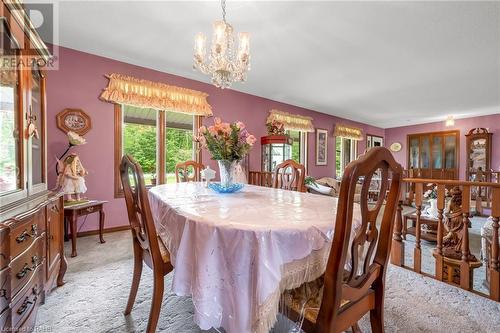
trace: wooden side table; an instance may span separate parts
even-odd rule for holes
[[[68,223],[69,225],[71,233],[72,250],[71,257],[76,257],[77,255],[76,247],[77,229],[77,221],[78,217],[88,215],[94,213],[99,213],[99,238],[101,243],[105,243],[103,236],[103,232],[105,220],[105,213],[103,207],[107,201],[92,200],[92,201],[77,204],[73,204],[67,205],[66,202],[64,208],[65,228],[66,231]]]
[[[424,225],[427,227],[423,230],[421,230],[421,239],[432,242],[437,242],[437,232],[438,220],[426,215],[421,215],[420,220],[421,226]],[[417,216],[415,211],[413,211],[404,215],[403,227],[402,234],[403,238],[406,239],[406,234],[410,234],[414,236],[416,235],[416,224]],[[409,227],[408,226],[409,219],[411,222],[413,226]]]

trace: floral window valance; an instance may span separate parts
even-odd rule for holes
[[[337,136],[351,139],[360,141],[363,140],[363,132],[361,129],[353,127],[349,127],[344,125],[338,124],[336,124],[334,134],[334,136]]]
[[[109,83],[100,96],[101,100],[119,104],[124,104],[144,108],[151,108],[161,110],[204,116],[212,116],[212,110],[207,101],[208,94],[198,91],[146,80],[139,79],[124,75],[114,73],[107,76]]]
[[[271,110],[267,119],[268,124],[274,120],[281,121],[284,125],[286,130],[291,130],[307,132],[314,132],[314,127],[312,123],[312,118],[304,116],[291,114],[277,110]]]

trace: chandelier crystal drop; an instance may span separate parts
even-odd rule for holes
[[[238,47],[236,51],[235,46],[235,39],[232,26],[226,22],[225,0],[221,0],[222,16],[222,21],[215,21],[213,25],[213,34],[211,47],[207,59],[206,54],[206,36],[202,33],[198,33],[195,38],[194,49],[194,56],[193,69],[197,69],[201,72],[211,76],[212,82],[215,86],[222,89],[230,87],[233,82],[242,82],[246,81],[247,73],[250,69],[250,55],[249,51],[250,45],[250,34],[246,32],[240,32],[238,35]]]

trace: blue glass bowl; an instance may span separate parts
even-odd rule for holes
[[[227,187],[223,187],[220,183],[209,183],[208,187],[218,193],[232,193],[236,192],[240,190],[244,187],[244,184],[239,183],[235,183]]]

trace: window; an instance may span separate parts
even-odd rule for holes
[[[357,158],[357,141],[353,139],[346,138],[337,136],[336,139],[336,174],[337,178],[341,178],[343,174],[344,169],[349,163]]]
[[[307,133],[299,131],[288,130],[287,133],[292,140],[293,140],[291,152],[291,159],[307,167]]]
[[[186,160],[198,160],[199,158],[192,140],[194,130],[197,126],[198,117],[174,112],[161,111],[124,105],[115,105],[115,196],[121,196],[122,192],[119,171],[119,165],[123,154],[129,154],[142,166],[146,186],[152,186],[159,184],[175,182],[175,165]]]
[[[129,154],[140,164],[143,170],[145,183],[148,186],[156,184],[157,164],[157,117],[158,119],[157,111],[153,109],[144,109],[127,106],[122,107],[123,114],[122,135],[122,155]]]
[[[166,174],[166,183],[175,183],[175,164],[189,160],[195,160],[195,148],[192,138],[194,133],[193,130],[193,125],[194,117],[190,115],[172,112],[165,112],[166,116],[166,138],[165,142],[166,160],[165,168]]]

